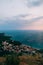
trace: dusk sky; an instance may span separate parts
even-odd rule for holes
[[[0,30],[43,30],[43,0],[0,0]]]

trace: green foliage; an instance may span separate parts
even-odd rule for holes
[[[13,44],[16,45],[21,45],[21,42],[17,41],[14,41]]]
[[[11,36],[5,35],[5,33],[0,33],[0,43],[1,45],[2,41],[7,41],[11,40]]]
[[[19,59],[17,56],[12,54],[12,55],[6,57],[5,65],[19,65],[20,60]]]

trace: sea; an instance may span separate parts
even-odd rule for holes
[[[43,31],[35,30],[0,30],[0,33],[5,33],[5,34],[13,37],[10,39],[17,41],[19,41],[23,44],[30,46],[34,48],[41,49],[43,49]]]

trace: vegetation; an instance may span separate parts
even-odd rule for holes
[[[19,65],[20,60],[19,60],[17,56],[12,54],[12,55],[6,57],[5,65]]]
[[[34,56],[30,55],[24,55],[26,56],[22,55],[24,56],[19,56],[20,60],[21,60],[20,65],[22,64],[23,65],[23,64],[28,65],[43,65],[43,60],[42,56],[41,58],[38,54]]]
[[[5,51],[1,48],[3,47],[1,43],[3,42],[1,41],[6,41],[10,43],[8,44],[12,44],[16,46],[16,45],[20,46],[22,44],[18,41],[12,41],[10,36],[6,36],[4,33],[0,33],[0,65],[43,65],[43,49],[37,50],[35,54],[34,53],[32,54],[26,54],[24,53],[23,55],[23,52],[18,53],[14,52],[9,52],[5,50]],[[17,46],[17,48],[18,48],[18,47]]]
[[[13,44],[16,45],[21,45],[21,42],[17,41],[14,41]]]
[[[5,33],[0,33],[0,46],[2,43],[2,41],[6,41],[11,44],[17,45],[21,45],[22,44],[18,41],[12,41],[11,36],[5,35]]]
[[[10,54],[12,55],[7,55],[3,57],[0,57],[0,65],[43,65],[43,57],[40,57],[40,53],[39,56],[37,53],[35,56],[31,55],[27,55],[17,56],[17,54]]]
[[[11,36],[5,35],[5,33],[0,33],[0,43],[1,45],[2,41],[7,41],[11,40]]]

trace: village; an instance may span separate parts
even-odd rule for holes
[[[10,36],[5,35],[4,33],[0,33],[0,42],[1,40],[0,45],[0,55],[2,55],[14,53],[21,54],[25,54],[23,55],[27,54],[30,55],[28,54],[35,55],[37,54],[37,49],[33,48],[32,47],[21,43],[22,42],[16,41],[11,40]]]
[[[43,50],[39,50],[32,47],[21,43],[20,41],[13,40],[11,39],[11,36],[6,35],[4,33],[0,33],[0,65],[23,65],[24,64],[24,65],[28,65],[28,64],[31,65],[31,64],[33,65],[33,64],[35,65],[36,64],[36,65],[38,64],[39,65],[40,64],[40,65],[43,65]],[[36,63],[38,63],[36,64]],[[28,62],[29,62],[29,63]]]
[[[1,43],[3,44],[2,45],[1,49],[4,51],[13,52],[20,53],[21,52],[30,54],[31,53],[35,53],[36,51],[36,49],[34,49],[29,46],[27,46],[22,44],[20,45],[16,44],[18,45],[9,44],[9,43],[5,41]]]

